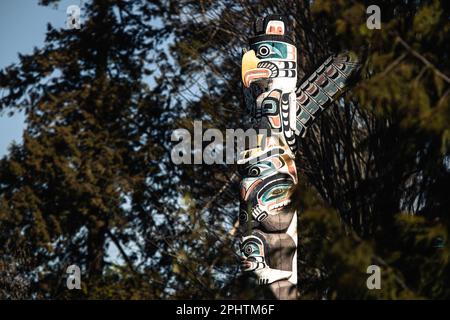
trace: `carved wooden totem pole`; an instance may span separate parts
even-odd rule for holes
[[[271,15],[257,20],[255,26],[255,35],[249,39],[249,48],[242,57],[242,77],[246,107],[249,114],[249,126],[257,132],[255,142],[240,154],[238,163],[241,176],[240,232],[241,234],[240,253],[243,271],[253,271],[259,284],[268,285],[277,299],[294,299],[298,298],[297,281],[297,212],[291,205],[291,197],[298,180],[295,159],[297,148],[297,139],[303,137],[313,120],[343,92],[351,79],[361,66],[355,56],[348,53],[344,53],[330,57],[297,88],[297,48],[288,34],[287,21],[283,16]]]

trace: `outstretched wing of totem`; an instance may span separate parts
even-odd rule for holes
[[[242,152],[238,160],[239,170],[241,174],[240,227],[241,236],[240,253],[243,271],[253,271],[259,284],[268,285],[277,299],[296,299],[298,295],[297,284],[297,212],[291,205],[291,196],[298,180],[295,159],[298,138],[303,137],[313,120],[345,90],[350,80],[359,68],[357,57],[349,53],[343,53],[330,57],[321,65],[297,88],[297,49],[287,32],[287,21],[281,16],[272,15],[257,20],[255,24],[255,36],[249,39],[249,49],[244,54],[242,60],[242,78],[247,109],[250,115],[249,126],[257,131],[255,142]]]

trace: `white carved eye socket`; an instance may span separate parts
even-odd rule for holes
[[[270,54],[270,50],[269,47],[263,45],[258,48],[258,54],[263,57],[267,56]]]

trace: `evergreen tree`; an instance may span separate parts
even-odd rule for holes
[[[37,49],[30,55],[21,55],[19,64],[8,67],[0,75],[0,85],[6,92],[0,103],[1,109],[16,112],[23,109],[27,118],[22,145],[13,145],[0,164],[0,188],[1,243],[14,238],[14,247],[23,248],[32,253],[35,260],[33,282],[37,287],[34,292],[40,297],[60,298],[69,295],[64,279],[66,267],[73,264],[81,266],[83,289],[81,293],[69,292],[80,297],[93,297],[97,294],[130,297],[147,297],[158,296],[164,288],[155,278],[152,283],[148,279],[154,270],[136,270],[139,256],[125,248],[130,242],[142,243],[140,237],[148,229],[157,227],[150,211],[163,203],[169,209],[171,204],[164,201],[174,187],[162,186],[164,167],[164,150],[162,146],[166,124],[161,119],[169,116],[165,109],[164,98],[152,93],[144,78],[152,75],[152,51],[148,49],[157,45],[152,22],[151,8],[147,4],[100,0],[88,4],[82,8],[85,18],[81,30],[56,30],[49,24],[44,48]],[[109,293],[101,287],[114,287],[118,281],[139,286],[143,291]],[[108,261],[108,248],[112,245],[117,247],[126,266],[118,269]],[[2,255],[9,256],[12,248],[2,246]],[[143,259],[156,253],[147,250],[142,253]],[[47,5],[54,1],[44,1]]]

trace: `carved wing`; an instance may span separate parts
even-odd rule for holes
[[[349,52],[345,52],[330,57],[317,68],[299,87],[296,92],[297,96],[296,101],[296,125],[295,134],[303,138],[307,130],[315,119],[342,94],[343,94],[356,77],[361,67],[360,61],[355,54]]]

